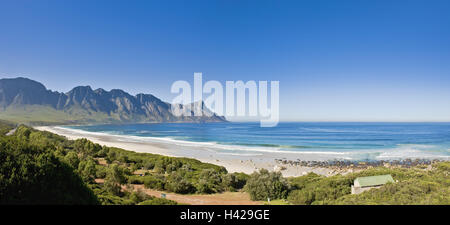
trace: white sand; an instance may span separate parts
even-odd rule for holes
[[[243,172],[249,174],[262,168],[272,171],[276,169],[283,168],[282,173],[284,177],[299,176],[304,175],[309,172],[325,175],[331,175],[337,173],[330,168],[316,168],[292,165],[281,165],[274,160],[283,158],[293,160],[298,159],[305,160],[309,160],[306,155],[287,153],[270,153],[266,152],[262,153],[243,155],[217,151],[206,146],[195,146],[184,143],[176,143],[157,139],[107,134],[82,131],[81,130],[50,126],[33,127],[39,130],[47,131],[64,136],[72,140],[81,138],[85,138],[101,145],[120,148],[131,151],[158,154],[167,156],[195,158],[203,162],[224,166],[230,172]]]

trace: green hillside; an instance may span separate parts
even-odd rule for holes
[[[62,124],[85,123],[95,122],[100,123],[107,123],[112,121],[111,117],[104,113],[96,112],[90,112],[86,110],[78,109],[74,108],[70,110],[66,111],[58,110],[52,108],[48,106],[32,105],[25,105],[21,106],[12,106],[0,111],[0,119],[8,121],[12,121],[16,123],[20,123],[38,125]]]
[[[435,163],[431,168],[416,167],[408,168],[392,168],[379,167],[368,169],[358,173],[351,173],[347,175],[337,175],[329,177],[320,176],[312,173],[308,175],[289,179],[292,189],[287,198],[291,204],[330,204],[334,205],[338,204],[351,205],[357,204],[360,205],[398,204],[417,205],[442,204],[446,205],[450,204],[450,162]],[[391,174],[396,182],[387,184],[378,189],[374,189],[358,194],[351,194],[351,186],[355,178],[360,177],[380,175]]]
[[[137,153],[117,148],[112,148],[95,144],[85,139],[80,139],[73,141],[49,132],[40,131],[21,125],[16,130],[14,134],[9,136],[0,135],[0,204],[117,204],[121,205],[146,204],[177,204],[172,201],[156,198],[134,190],[131,186],[142,184],[149,188],[187,194],[192,193],[213,193],[241,189],[243,184],[239,174],[228,174],[224,167],[201,162],[194,159],[169,157],[145,153]],[[5,124],[5,130],[13,127]]]

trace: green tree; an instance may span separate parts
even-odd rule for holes
[[[78,157],[77,153],[76,153],[72,151],[70,152],[68,152],[64,158],[64,161],[71,166],[76,169],[77,167],[78,169],[78,163],[79,165],[80,161]]]
[[[201,171],[196,187],[197,188],[197,192],[202,193],[212,193],[221,192],[223,191],[222,180],[221,174],[216,171],[213,169],[205,169]]]
[[[129,199],[134,203],[132,204],[137,204],[146,200],[150,199],[151,197],[146,194],[140,189],[138,189],[138,190],[131,193],[129,197]]]
[[[52,152],[53,149],[49,149],[29,144],[26,140],[21,140],[15,137],[2,137],[0,140],[0,204],[99,204],[99,201],[92,191],[73,170],[73,168],[55,157]]]
[[[249,193],[252,200],[267,200],[267,198],[276,199],[286,198],[289,190],[289,186],[286,180],[282,176],[280,172],[270,172],[266,169],[262,169],[258,172],[254,172],[247,181],[245,186],[245,190]]]
[[[223,174],[222,177],[222,182],[225,190],[230,191],[235,191],[243,188],[245,185],[247,181],[250,176],[244,173],[232,173],[228,174]]]
[[[194,193],[196,190],[192,183],[187,180],[180,172],[173,172],[168,176],[167,181],[165,187],[168,190],[177,193],[186,194],[190,193]]]
[[[97,168],[96,170],[96,165],[95,161],[91,158],[80,162],[78,166],[78,172],[83,180],[86,182],[91,183],[93,182],[96,176]]]
[[[178,203],[174,201],[166,199],[153,197],[153,198],[150,199],[139,203],[138,205],[178,205]]]
[[[108,169],[104,185],[106,190],[110,193],[119,196],[121,195],[121,184],[123,184],[127,181],[124,175],[123,169],[121,168],[116,164],[112,164]]]
[[[149,175],[144,177],[144,186],[147,188],[159,190],[164,190],[165,188],[165,179],[163,175],[155,174],[157,175]]]

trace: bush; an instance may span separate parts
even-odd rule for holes
[[[94,155],[102,149],[102,147],[98,144],[94,143],[90,141],[85,138],[81,138],[83,139],[78,139],[74,141],[73,145],[73,149],[78,153],[84,157],[90,155]]]
[[[222,179],[221,174],[216,171],[212,169],[203,169],[199,176],[198,182],[196,186],[197,190],[197,192],[202,193],[207,193],[209,194],[223,191]]]
[[[141,202],[137,205],[177,205],[178,203],[174,201],[166,199],[153,197],[152,199]]]
[[[134,202],[133,203],[133,204],[137,204],[144,201],[151,199],[151,197],[146,194],[139,189],[136,191],[132,192],[129,196],[130,201]]]
[[[181,173],[177,172],[172,172],[168,177],[165,186],[166,189],[173,192],[182,194],[195,193],[196,191],[195,187],[192,184],[192,183],[187,180]]]
[[[324,204],[329,201],[336,199],[342,196],[347,195],[351,193],[351,186],[353,182],[353,178],[346,176],[339,175],[328,177],[324,177],[311,173],[307,175],[300,177],[290,179],[293,188],[296,189],[289,194],[288,199],[292,204]]]
[[[144,167],[145,170],[150,170],[154,169],[155,165],[155,163],[150,161],[151,162],[146,162],[143,167]]]
[[[282,176],[280,172],[270,172],[266,169],[262,169],[258,172],[254,172],[247,181],[245,186],[245,190],[249,193],[252,200],[267,200],[267,198],[273,199],[277,199],[286,198],[289,190],[289,186],[286,180]]]
[[[222,178],[223,185],[225,190],[230,191],[235,191],[243,188],[245,185],[247,181],[250,176],[244,173],[233,173],[229,174],[224,174]]]
[[[288,194],[288,201],[293,204],[300,205],[309,205],[313,203],[315,199],[313,198],[315,197],[313,192],[310,192],[306,190],[294,190]]]
[[[165,188],[165,180],[164,176],[160,175],[148,175],[144,177],[143,182],[144,182],[144,186],[147,188],[159,190],[164,190]]]
[[[82,179],[86,182],[91,183],[94,181],[96,174],[97,169],[96,168],[96,164],[94,160],[90,158],[90,159],[85,160],[80,162],[78,166],[78,172]]]
[[[122,196],[121,189],[121,184],[125,184],[126,180],[123,169],[116,164],[113,164],[108,168],[107,173],[104,185],[105,189],[110,193],[117,196]]]
[[[145,177],[138,176],[136,175],[132,175],[134,176],[129,176],[128,179],[127,178],[129,184],[144,184],[144,181]]]
[[[318,181],[323,177],[314,173],[311,172],[306,175],[298,177],[291,178],[290,177],[288,181],[293,189],[301,189],[305,188],[308,184],[313,183]]]
[[[74,152],[68,152],[66,156],[64,157],[64,161],[69,165],[73,167],[75,169],[79,168],[78,167],[78,163],[79,165],[80,161],[76,153]]]
[[[74,171],[72,167],[61,161],[52,154],[51,149],[31,145],[25,140],[21,140],[15,137],[0,137],[0,204],[100,204],[97,198],[94,194]]]
[[[107,172],[107,167],[105,166],[100,165],[96,165],[96,178],[100,178],[102,179],[106,178]]]

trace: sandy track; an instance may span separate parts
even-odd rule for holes
[[[227,192],[216,194],[207,194],[189,195],[185,195],[173,193],[168,193],[166,192],[147,189],[142,185],[134,185],[135,190],[140,190],[149,195],[156,197],[161,197],[162,193],[166,194],[166,199],[175,201],[179,203],[195,205],[262,205],[264,202],[256,201],[252,201],[247,193],[243,192]]]
[[[250,200],[249,194],[244,192],[226,192],[215,194],[202,194],[186,195],[154,190],[145,188],[143,184],[132,184],[134,191],[140,190],[148,195],[156,197],[161,198],[161,194],[166,194],[166,199],[172,200],[178,203],[193,205],[261,205],[265,203],[261,201],[254,201]],[[95,179],[95,182],[100,184],[104,183],[104,179]],[[122,190],[127,190],[127,185],[122,185]]]

